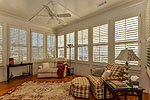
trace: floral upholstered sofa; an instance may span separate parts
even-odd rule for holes
[[[101,77],[90,75],[89,74],[88,78],[90,82],[91,86],[90,86],[94,96],[96,99],[104,99],[104,88],[103,79],[122,79],[123,77],[123,75],[124,67],[120,65],[112,64],[107,64],[104,68],[104,72],[108,70],[112,71],[111,72],[110,76],[108,77]],[[108,91],[107,95],[106,93],[107,98],[112,98],[112,96],[110,92]]]
[[[43,62],[42,66],[39,66],[38,71],[37,77],[39,78],[52,77],[65,77],[67,73],[67,66],[66,62],[67,64],[67,59],[65,58],[46,58],[48,59],[44,59],[44,64]]]

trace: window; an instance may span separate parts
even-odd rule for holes
[[[27,60],[27,31],[23,29],[20,29],[11,27],[10,30],[10,58],[14,58],[14,61],[17,62],[26,62]]]
[[[74,55],[75,57],[74,53],[74,32],[67,34],[67,38],[65,39],[67,39],[67,43],[65,44],[69,45],[67,44],[72,44],[73,46],[71,47],[71,59],[74,60]],[[69,59],[70,57],[70,50],[68,46],[67,47],[67,59]]]
[[[138,16],[134,17],[126,19],[125,19],[118,21],[115,22],[115,58],[119,55],[120,51],[126,48],[131,49],[134,51],[137,56],[138,56]],[[128,63],[131,65],[137,65],[138,63],[138,61],[133,61]],[[118,60],[114,61],[117,63],[125,63],[125,62]]]
[[[93,62],[106,62],[107,64],[108,60],[108,24],[103,25],[99,26],[93,28]]]
[[[47,38],[47,57],[55,57],[56,45],[55,40],[56,42],[55,37],[54,35],[49,35],[48,33]]]
[[[35,61],[40,60],[44,58],[44,42],[43,44],[44,39],[43,34],[39,32],[32,32],[32,60]]]
[[[2,57],[3,51],[2,53],[3,49],[2,51],[3,45],[2,47],[3,41],[2,43],[3,40],[2,35],[3,37],[2,33],[3,34],[2,28],[3,29],[2,25],[0,25],[0,65],[2,65],[2,61],[3,57],[2,59],[3,55]]]
[[[79,31],[78,32],[78,60],[83,61],[88,61],[88,29],[83,30]]]
[[[62,36],[58,36],[58,57],[64,57],[64,35],[60,35]]]

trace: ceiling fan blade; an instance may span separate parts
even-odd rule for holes
[[[58,21],[58,25],[59,24],[67,25],[67,23],[61,19],[57,18],[56,20]]]
[[[46,17],[50,17],[47,15],[38,15],[36,16]]]
[[[48,12],[49,16],[53,17],[54,16],[55,16],[51,9],[46,5],[43,5]]]
[[[71,14],[69,13],[66,13],[62,14],[57,14],[57,17],[71,17]]]

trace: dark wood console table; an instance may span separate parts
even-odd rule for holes
[[[17,64],[7,65],[7,81],[9,84],[10,78],[10,68],[17,67],[27,66],[28,68],[28,76],[32,76],[33,72],[33,70],[32,63],[20,63],[22,64]]]

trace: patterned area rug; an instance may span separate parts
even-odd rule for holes
[[[69,95],[70,85],[72,83],[68,82],[43,82],[33,81],[29,81],[27,82],[26,82],[17,87],[11,91],[0,97],[0,100],[74,100],[74,98],[73,97]]]

